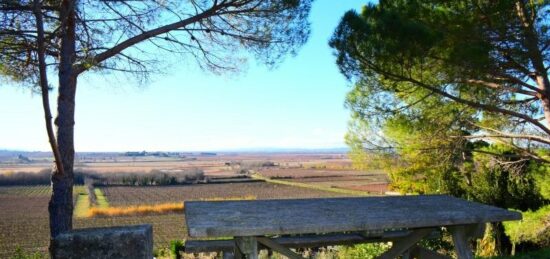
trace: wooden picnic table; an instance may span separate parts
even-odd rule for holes
[[[185,203],[185,214],[189,236],[193,238],[234,238],[235,258],[257,258],[259,241],[261,246],[274,250],[290,258],[301,258],[285,246],[291,241],[284,241],[284,235],[305,235],[311,239],[312,234],[319,235],[320,240],[328,234],[335,233],[344,233],[363,236],[365,243],[370,240],[393,241],[392,248],[379,258],[389,258],[414,256],[424,258],[444,258],[444,256],[420,247],[416,243],[442,227],[448,228],[452,234],[455,249],[459,258],[474,258],[467,239],[478,237],[482,234],[486,223],[521,219],[520,213],[444,195],[419,195],[417,196],[394,196],[372,197],[265,200],[230,201],[191,201]],[[400,231],[406,235],[394,235],[395,231]]]

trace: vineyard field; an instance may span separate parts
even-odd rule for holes
[[[253,197],[260,199],[306,198],[347,196],[342,194],[262,182],[252,182],[248,183],[202,184],[173,186],[121,187],[100,187],[109,206],[127,206],[139,204],[154,204],[170,202],[182,202],[188,200],[201,200],[246,197]],[[47,208],[50,192],[49,186],[17,186],[15,187],[0,187],[0,240],[0,258],[7,258],[19,247],[26,251],[46,253],[49,239],[48,214]],[[175,214],[108,217],[74,217],[73,222],[74,228],[104,227],[122,225],[153,224],[154,242],[156,248],[163,248],[168,247],[171,240],[186,239],[185,219],[182,213]],[[85,192],[84,187],[79,186],[74,189],[75,202],[79,194]]]
[[[114,206],[119,206],[139,204],[150,204],[172,202],[177,202],[189,200],[214,199],[228,197],[240,197],[253,196],[257,199],[273,199],[296,198],[335,197],[342,196],[342,194],[321,191],[282,185],[273,184],[262,182],[252,182],[250,183],[205,184],[178,186],[157,186],[135,187],[105,187],[101,188],[110,204]]]

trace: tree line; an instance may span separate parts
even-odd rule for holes
[[[147,172],[104,172],[100,173],[92,170],[80,169],[78,168],[74,170],[74,177],[73,181],[75,185],[87,185],[90,183],[95,186],[101,185],[104,186],[158,186],[171,185],[190,184],[202,182],[207,182],[208,180],[203,171],[199,169],[192,169],[176,171],[163,171],[154,169]],[[50,185],[51,169],[43,169],[38,172],[13,172],[0,174],[0,186],[42,185]]]

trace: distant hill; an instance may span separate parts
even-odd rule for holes
[[[33,151],[12,150],[1,149],[0,150],[0,157],[17,157],[20,155],[31,158],[42,157],[47,157],[51,156],[51,152]]]

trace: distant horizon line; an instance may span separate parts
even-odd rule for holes
[[[313,148],[304,147],[306,148],[286,148],[282,147],[280,148],[276,147],[254,148],[237,148],[223,149],[183,150],[149,150],[145,149],[141,150],[127,150],[105,151],[75,151],[75,153],[115,153],[138,152],[143,152],[143,151],[152,153],[155,152],[180,153],[197,153],[204,152],[227,153],[243,152],[266,153],[272,153],[295,152],[304,152],[308,153],[315,152],[336,152],[334,151],[343,152],[348,152],[350,147],[342,146],[339,147]],[[51,153],[51,151],[36,150],[14,149],[0,148],[0,152],[14,152],[37,153]]]

